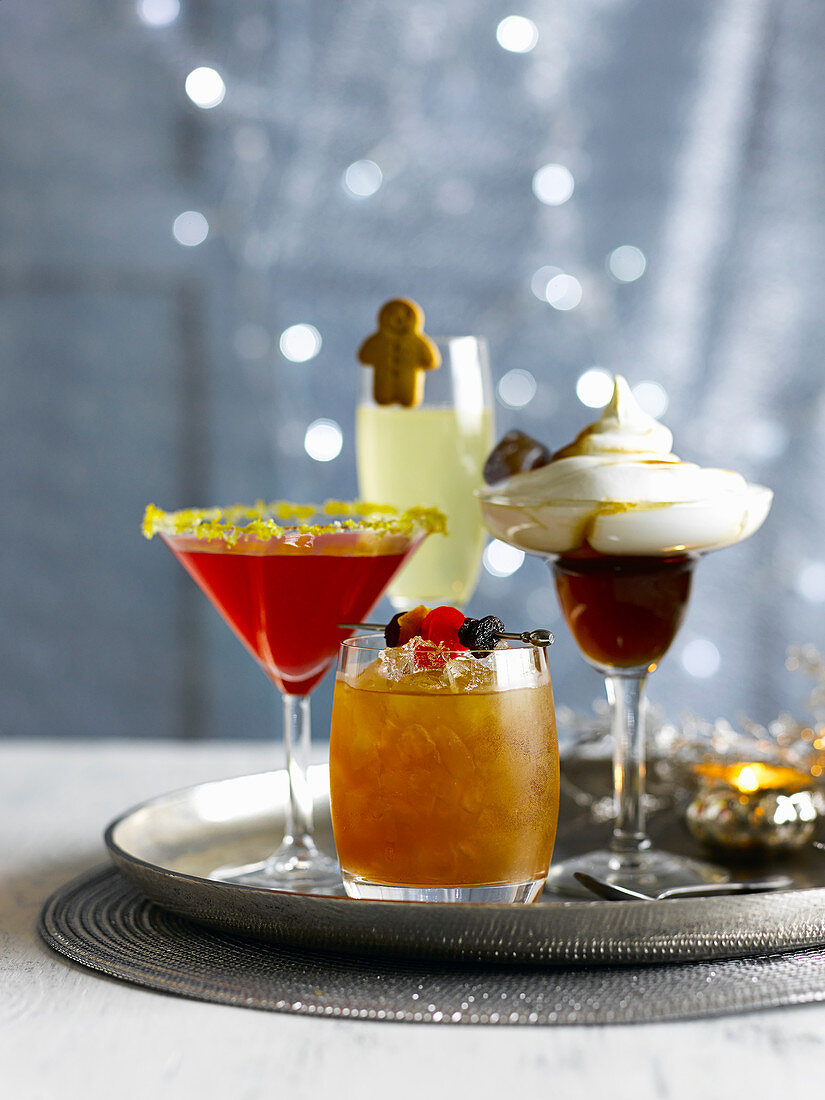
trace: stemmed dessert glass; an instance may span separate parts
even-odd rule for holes
[[[142,527],[147,539],[158,533],[278,688],[283,698],[285,747],[289,794],[284,840],[274,853],[261,863],[216,869],[210,877],[268,888],[302,890],[341,885],[337,863],[318,849],[313,838],[313,802],[306,775],[311,749],[309,696],[334,659],[340,642],[352,633],[336,624],[362,619],[380,598],[388,582],[429,533],[443,530],[444,516],[431,509],[412,509],[404,513],[374,504],[365,512],[358,503],[332,502],[324,506],[258,502],[254,505],[166,513],[149,504]]]
[[[391,582],[386,591],[395,611],[405,610],[417,604],[465,606],[477,585],[486,535],[472,492],[482,485],[482,468],[493,441],[492,393],[486,340],[478,336],[432,337],[441,354],[441,367],[426,372],[423,402],[419,406],[378,405],[373,398],[372,371],[362,370],[362,389],[356,416],[359,489],[364,499],[387,501],[402,509],[420,501],[438,508],[447,515],[447,536],[425,545]]]
[[[770,489],[752,484],[746,520],[733,533],[724,500],[690,501],[639,507],[592,501],[534,501],[497,497],[493,489],[480,494],[487,527],[496,537],[544,557],[552,570],[563,616],[586,661],[604,676],[608,700],[611,705],[614,754],[615,823],[608,847],[552,865],[547,886],[561,893],[583,893],[573,876],[578,871],[649,894],[675,886],[724,880],[728,875],[717,867],[653,848],[646,831],[644,799],[645,773],[644,689],[647,678],[667,651],[685,616],[695,566],[704,550],[732,545],[753,533],[765,519],[773,497]],[[565,542],[573,531],[585,532],[576,551],[547,553],[548,530]],[[666,536],[678,528],[684,541],[678,545],[668,544]]]

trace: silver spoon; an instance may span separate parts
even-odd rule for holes
[[[651,896],[631,889],[611,884],[582,872],[575,872],[574,877],[591,892],[604,899],[616,901],[627,900],[641,900],[648,901],[696,897],[706,897],[763,892],[788,889],[793,886],[793,880],[787,876],[778,876],[770,879],[747,882],[733,882],[713,884],[700,884],[669,888]]]

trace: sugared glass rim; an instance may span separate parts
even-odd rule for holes
[[[362,530],[401,535],[446,533],[446,516],[437,509],[417,507],[401,511],[390,505],[361,501],[330,500],[321,505],[280,500],[269,502],[258,500],[253,504],[236,504],[228,507],[196,508],[167,512],[152,504],[146,505],[141,530],[148,540],[157,535],[194,537],[203,541],[219,540],[230,546],[243,537],[251,537],[259,541],[278,540],[289,532],[313,536],[346,531]],[[328,522],[318,523],[306,522],[316,516],[330,517]]]

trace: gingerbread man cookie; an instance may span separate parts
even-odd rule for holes
[[[399,404],[406,407],[416,407],[422,403],[424,391],[424,372],[440,367],[441,359],[437,347],[423,331],[424,317],[422,309],[413,301],[400,298],[387,301],[378,312],[378,331],[369,336],[359,349],[358,356],[361,363],[374,369],[373,394],[376,403],[382,405]]]

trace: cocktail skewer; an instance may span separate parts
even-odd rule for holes
[[[518,640],[536,646],[547,647],[553,644],[554,636],[551,632],[542,628],[521,632],[495,631],[496,640]],[[338,627],[342,629],[355,629],[383,633],[386,629],[387,624],[365,623],[338,623]]]
[[[499,639],[516,640],[520,640],[526,643],[538,646],[547,647],[553,644],[554,640],[554,635],[549,631],[543,628],[539,628],[531,631],[527,631],[519,633],[503,631],[498,633]]]

